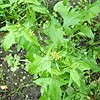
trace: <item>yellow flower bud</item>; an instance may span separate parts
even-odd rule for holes
[[[60,59],[60,57],[57,52],[52,52],[51,54],[52,58],[56,60],[56,61]]]

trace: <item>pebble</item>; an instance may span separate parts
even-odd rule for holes
[[[1,51],[0,51],[1,54],[3,52]]]
[[[5,75],[5,73],[2,74]]]
[[[21,82],[24,80],[20,79]]]
[[[17,85],[17,83],[14,84]]]
[[[16,76],[16,74],[13,75]]]
[[[28,95],[26,95],[26,98],[28,98]]]
[[[6,77],[7,80],[9,77]]]
[[[19,51],[22,52],[23,52],[23,50]]]
[[[9,68],[7,71],[10,72]]]
[[[0,64],[0,67],[2,67],[2,64]]]
[[[26,76],[29,77],[29,75]]]
[[[23,79],[26,79],[25,75],[24,77],[23,75]]]

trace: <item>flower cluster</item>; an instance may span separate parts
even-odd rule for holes
[[[57,52],[52,52],[51,55],[53,58],[53,59],[57,60],[56,61],[60,59],[60,57]]]

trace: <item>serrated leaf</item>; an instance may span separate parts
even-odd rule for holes
[[[50,73],[51,73],[51,62],[48,57],[45,57],[43,58],[40,57],[35,60],[34,61],[30,66],[29,64],[29,72],[33,74],[33,73],[37,73],[47,71]]]
[[[67,13],[69,12],[70,8],[69,6],[64,6],[62,1],[58,2],[54,7],[54,10],[60,13],[63,19],[65,18]]]
[[[4,50],[7,51],[15,42],[15,38],[14,33],[11,33],[10,31],[10,33],[6,35],[3,43]]]
[[[80,77],[77,71],[73,69],[72,69],[70,73],[70,76],[76,84],[80,87]]]
[[[54,79],[52,79],[50,84],[49,87],[48,93],[50,96],[52,100],[61,100],[61,97],[62,93],[60,87],[60,82],[58,80]]]
[[[50,24],[48,28],[45,30],[45,34],[49,36],[51,41],[55,44],[57,45],[63,43],[64,38],[63,37],[64,33],[62,29],[63,28],[59,28],[59,24],[58,24],[54,21],[55,22],[51,21],[52,22],[47,24]]]
[[[73,8],[74,9],[70,10],[70,6],[64,6],[62,1],[60,2],[59,2],[54,6],[54,10],[59,12],[64,20],[64,25],[63,23],[64,28],[69,27],[67,26],[79,24],[80,20],[82,19],[83,15],[84,12],[80,11],[82,12],[78,11],[77,11]]]
[[[30,9],[28,8],[32,8],[32,10],[43,14],[47,14],[48,12],[48,11],[44,6],[40,5],[30,5],[26,8]]]
[[[79,28],[84,35],[90,38],[94,38],[94,35],[89,27],[85,25],[80,26]]]
[[[71,8],[63,5],[63,1],[58,2],[56,5],[55,3],[54,10],[60,12],[58,13],[63,13],[61,12],[66,13],[70,10],[69,9]]]
[[[61,95],[62,95],[62,92],[60,88],[60,82],[58,80],[50,77],[50,78],[40,78],[40,79],[38,79],[36,81],[34,81],[37,84],[41,86],[44,88],[44,93],[46,91],[47,94],[47,97],[49,97],[50,98],[50,100],[61,100]],[[44,98],[45,98],[45,95],[44,95]],[[45,87],[46,87],[46,88]],[[47,88],[48,87],[48,88]],[[43,94],[43,93],[42,93]],[[43,95],[42,96],[43,96]],[[42,98],[43,98],[43,97]],[[41,99],[42,100],[42,99]]]
[[[46,57],[42,59],[39,66],[37,67],[36,72],[37,73],[45,71],[49,71],[47,72],[51,73],[51,62],[48,57]]]
[[[91,18],[95,18],[100,12],[100,2],[98,1],[93,2],[95,3],[89,4],[88,4],[85,11],[84,12],[84,18],[81,20],[89,22],[91,25],[92,21],[91,23]]]
[[[83,61],[84,62],[81,62],[77,68],[82,72],[86,70],[90,70],[91,68],[91,67],[87,62]]]
[[[91,68],[93,72],[98,72],[99,70],[97,63],[93,57],[88,57],[90,58],[86,58],[85,60],[87,63]]]
[[[92,15],[97,16],[100,12],[100,1],[97,1],[95,2],[87,8],[87,11],[91,13]]]
[[[61,27],[61,25],[57,19],[52,16],[50,16],[52,22],[55,26],[60,27]]]
[[[83,12],[82,12],[71,10],[64,19],[64,25],[63,23],[64,28],[70,26],[71,25],[75,25],[79,24],[80,20],[81,21],[83,14]]]

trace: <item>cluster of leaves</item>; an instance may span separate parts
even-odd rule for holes
[[[94,40],[95,36],[95,32],[97,31],[97,27],[95,27],[95,31],[92,30],[91,26],[93,23],[93,18],[96,18],[100,12],[100,4],[99,0],[98,0],[93,3],[92,4],[84,1],[84,3],[82,2],[74,7],[70,6],[69,0],[64,0],[57,3],[55,5],[51,14],[48,9],[44,6],[42,4],[46,1],[42,0],[9,0],[5,2],[2,0],[0,0],[0,14],[6,24],[6,26],[2,27],[0,31],[6,31],[7,33],[3,41],[2,46],[3,46],[5,51],[9,50],[12,45],[16,43],[17,43],[17,48],[18,52],[21,49],[25,49],[27,53],[25,56],[27,60],[25,67],[25,69],[31,74],[33,74],[37,77],[34,77],[34,81],[33,82],[41,86],[41,95],[40,100],[74,100],[72,99],[79,100],[88,100],[91,93],[91,87],[95,84],[91,84],[86,85],[87,79],[84,75],[91,70],[93,72],[97,72],[99,71],[97,63],[95,59],[100,56],[99,50],[99,46],[95,44]],[[100,24],[96,25],[100,27]]]

